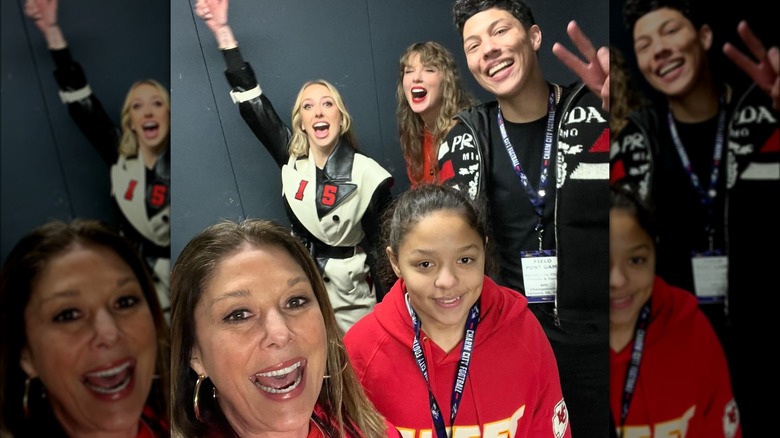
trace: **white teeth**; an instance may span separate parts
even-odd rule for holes
[[[446,299],[440,299],[439,301],[446,304],[450,304],[453,303],[458,300],[462,298],[460,297],[454,297],[456,298]]]
[[[281,394],[288,393],[294,390],[299,385],[302,380],[302,374],[296,378],[294,383],[288,387],[279,389],[275,388],[269,387],[264,386],[256,382],[256,386],[262,390],[269,393],[276,394]]]
[[[265,377],[274,377],[286,375],[292,372],[301,366],[302,364],[300,361],[290,366],[279,370],[263,373],[257,373],[256,376]]]
[[[512,63],[511,62],[507,60],[500,63],[496,65],[489,69],[488,74],[488,75],[492,77],[496,72],[510,65]]]
[[[122,372],[130,366],[130,362],[129,361],[110,369],[91,373],[87,373],[84,375],[91,377],[95,377],[99,378],[106,377],[110,377],[118,374]]]
[[[682,60],[677,60],[679,61],[672,62],[663,67],[663,68],[659,70],[659,75],[661,75],[662,76],[666,74],[670,71],[678,67],[683,64]]]
[[[326,128],[330,125],[324,122],[319,122],[321,123],[317,123],[312,126],[316,129],[321,128]]]
[[[126,388],[129,384],[131,379],[129,378],[132,376],[128,376],[121,384],[115,387],[111,388],[107,388],[96,386],[86,383],[84,384],[91,390],[103,394],[110,394],[117,393],[121,391]]]
[[[153,128],[157,127],[157,123],[151,122],[150,123],[146,123],[142,126],[145,128]]]

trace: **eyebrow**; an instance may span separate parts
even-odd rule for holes
[[[499,18],[492,22],[487,28],[488,33],[489,33],[501,22],[505,20],[505,18]],[[479,38],[476,34],[472,34],[465,38],[464,39],[464,43],[465,43],[470,40]]]
[[[217,297],[211,302],[210,306],[213,307],[218,303],[225,300],[238,298],[242,298],[250,296],[252,294],[246,289],[238,289],[240,290],[229,291],[224,293]],[[297,276],[289,279],[287,282],[288,287],[291,287],[299,283],[308,281],[308,278],[304,276]]]
[[[74,289],[65,290],[56,292],[46,297],[41,300],[43,302],[47,302],[59,299],[63,299],[70,298],[78,296],[82,294],[80,290]],[[116,283],[117,287],[121,287],[129,283],[134,282],[138,283],[138,279],[134,276],[126,276],[118,279]]]
[[[676,18],[668,18],[665,20],[651,32],[649,33],[653,33],[658,29],[663,29],[671,23],[677,20]],[[648,34],[647,33],[643,33],[635,38],[635,40],[637,40],[643,38],[649,38]]]
[[[433,250],[423,249],[415,249],[411,251],[412,254],[433,255],[437,252]],[[455,252],[462,252],[473,249],[478,249],[478,246],[475,244],[469,244],[456,249]]]

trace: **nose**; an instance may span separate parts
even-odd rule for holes
[[[439,270],[436,278],[434,284],[436,288],[447,290],[451,289],[457,285],[459,281],[453,267],[445,266]]]
[[[652,43],[651,47],[653,55],[656,59],[665,57],[670,56],[671,52],[663,38],[655,38]]]
[[[610,266],[610,289],[618,289],[625,286],[627,281],[627,278],[622,268],[619,264],[615,264]]]
[[[293,338],[293,333],[289,326],[287,319],[279,311],[270,311],[259,323],[263,332],[262,346],[266,348],[284,348]]]
[[[414,72],[411,73],[413,82],[422,82],[422,69],[415,69]]]
[[[93,321],[93,327],[95,332],[94,345],[99,348],[109,348],[116,344],[122,334],[114,317],[108,310],[100,309],[95,315]]]
[[[491,38],[485,38],[482,42],[480,47],[482,51],[484,59],[488,59],[492,57],[497,53],[498,49],[497,44],[496,46]]]

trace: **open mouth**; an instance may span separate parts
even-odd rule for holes
[[[319,138],[320,139],[327,137],[329,133],[329,129],[330,127],[329,123],[325,122],[318,122],[313,125],[314,133],[315,137]]]
[[[117,365],[109,368],[96,370],[83,374],[81,380],[84,385],[90,390],[99,394],[108,395],[116,394],[124,390],[131,382],[134,376],[135,360],[127,360]]]
[[[423,101],[427,95],[427,91],[425,88],[421,87],[413,87],[411,90],[412,101],[415,103],[419,103]]]
[[[457,308],[462,304],[464,295],[460,295],[453,297],[444,297],[435,299],[436,304],[441,308],[445,309],[452,308]]]
[[[280,369],[262,373],[256,373],[252,379],[256,386],[263,391],[272,394],[285,394],[294,391],[300,384],[302,380],[305,368],[305,360],[301,360],[289,366]]]
[[[156,137],[159,133],[159,124],[156,122],[148,122],[143,124],[142,128],[143,132],[145,138],[152,138]]]
[[[505,60],[495,65],[488,70],[488,76],[491,77],[495,76],[497,73],[513,65],[515,61],[509,60]]]
[[[672,71],[682,66],[683,64],[683,60],[676,60],[666,64],[657,70],[657,74],[662,77],[668,74]]]

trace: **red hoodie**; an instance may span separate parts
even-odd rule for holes
[[[550,345],[538,321],[528,308],[526,298],[517,292],[497,285],[486,276],[481,294],[480,321],[476,330],[468,374],[451,438],[543,437],[571,438],[571,431],[559,381],[557,364]],[[370,399],[378,409],[401,433],[404,438],[436,438],[430,411],[427,387],[412,351],[414,336],[412,321],[405,300],[405,283],[400,279],[372,312],[361,319],[348,331],[344,339],[351,362]],[[423,329],[420,337],[432,389],[448,428],[450,416],[450,400],[461,353],[459,346],[447,354],[426,336]]]
[[[742,436],[737,407],[733,395],[728,367],[723,350],[710,323],[698,306],[695,296],[689,292],[670,285],[656,275],[652,296],[651,314],[635,390],[626,419],[623,438],[654,437],[684,437],[729,438]],[[620,421],[622,391],[632,348],[631,342],[621,352],[610,351],[610,400],[614,419]]]

